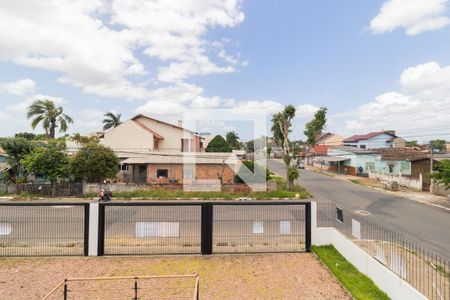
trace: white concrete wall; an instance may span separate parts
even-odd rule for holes
[[[389,296],[392,300],[423,300],[427,298],[413,287],[393,272],[376,260],[334,228],[317,228],[317,207],[315,201],[312,204],[312,222],[311,226],[312,230],[312,244],[317,246],[324,245],[332,245],[351,263],[361,272],[373,280],[375,284]]]
[[[422,191],[423,185],[423,181],[422,176],[420,173],[420,178],[418,180],[407,177],[400,175],[395,175],[380,173],[373,172],[369,171],[369,178],[373,178],[379,180],[386,181],[390,182],[397,181],[400,186],[404,186],[418,191]]]
[[[144,129],[137,124],[132,120],[128,120],[120,125],[106,132],[103,139],[101,139],[100,143],[106,146],[111,148],[116,151],[120,151],[147,150],[145,151],[152,150],[154,145],[153,134]]]

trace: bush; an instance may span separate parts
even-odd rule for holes
[[[251,183],[264,183],[269,180],[270,180],[271,176],[270,175],[270,171],[262,166],[254,163],[254,161],[253,161],[247,160],[249,161],[243,161],[243,166],[242,164],[237,174],[235,175],[234,180],[235,183],[244,183],[243,179],[239,176],[245,177],[243,175],[245,171],[245,170],[244,166],[250,170],[252,172],[257,175],[262,174],[266,174],[265,178],[260,178],[260,176],[254,176],[250,179],[252,179]]]
[[[232,152],[232,150],[230,146],[226,141],[221,135],[216,135],[208,144],[208,145],[205,150],[207,152]]]

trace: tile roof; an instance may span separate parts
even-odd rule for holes
[[[378,131],[380,132],[373,132],[361,135],[354,135],[343,140],[345,141],[342,142],[357,142],[361,140],[366,140],[377,136],[382,134],[386,134],[390,135],[395,138],[396,136],[388,132],[382,131]]]
[[[330,149],[335,149],[352,153],[357,154],[379,154],[380,152],[375,149],[362,149],[357,147],[347,146],[329,146]]]
[[[382,161],[383,160],[394,161],[416,161],[420,160],[429,159],[429,155],[428,152],[424,152],[417,150],[416,150],[409,148],[382,148],[380,149],[374,149],[380,152]]]

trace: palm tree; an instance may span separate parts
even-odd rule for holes
[[[103,121],[104,126],[103,127],[103,131],[105,131],[109,129],[114,128],[121,124],[122,123],[120,119],[121,118],[121,114],[120,113],[114,114],[113,112],[109,112],[104,115],[105,117],[105,119]]]
[[[31,125],[34,130],[38,124],[42,123],[46,133],[47,137],[53,139],[55,138],[55,131],[58,126],[59,128],[59,132],[66,132],[68,128],[68,123],[73,123],[73,119],[69,116],[63,113],[63,108],[60,106],[56,107],[53,101],[46,99],[36,100],[28,107],[28,111],[27,115],[28,119],[33,118]]]

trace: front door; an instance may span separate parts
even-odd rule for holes
[[[135,165],[133,169],[133,182],[136,183],[142,184],[147,183],[147,165]]]

